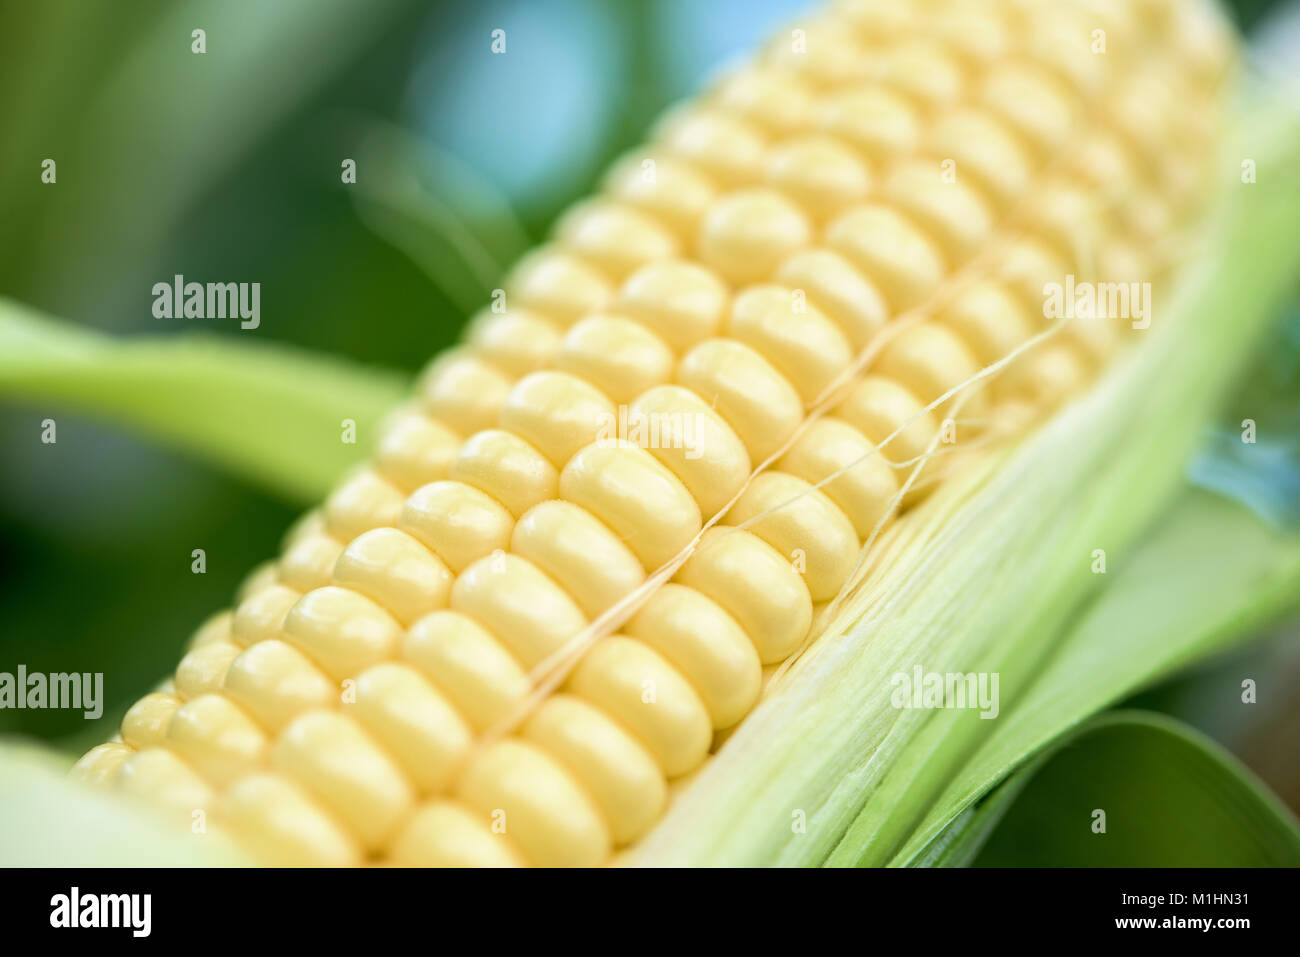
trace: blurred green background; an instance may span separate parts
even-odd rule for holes
[[[180,323],[153,318],[151,286],[178,273],[201,281],[260,281],[263,321],[257,333],[240,333],[235,323],[204,322],[204,331],[277,340],[410,372],[453,339],[487,288],[447,239],[447,215],[471,212],[473,229],[497,255],[539,239],[560,209],[587,192],[606,163],[637,142],[659,111],[808,4],[802,0],[529,0],[443,4],[400,0],[136,0],[56,0],[39,4],[1,0],[0,31],[0,292],[78,324],[124,336],[181,332]],[[124,707],[173,668],[181,644],[205,616],[226,604],[247,570],[271,555],[300,506],[70,409],[0,401],[0,671],[103,671],[107,701],[103,720],[91,723],[72,711],[0,711],[0,732],[21,732],[75,751],[110,734]],[[1179,716],[1224,741],[1299,809],[1300,782],[1294,761],[1279,760],[1300,742],[1300,708],[1230,708],[1243,674],[1267,675],[1276,688],[1300,681],[1300,641],[1285,627],[1269,640],[1144,695],[1137,703]],[[388,164],[411,175],[416,194],[394,198],[367,174]],[[1234,14],[1247,30],[1269,12],[1273,0],[1234,0]],[[355,188],[339,183],[344,157],[361,161]],[[48,156],[58,161],[58,185],[42,185],[39,164]],[[41,445],[39,422],[56,416],[59,443]],[[194,547],[207,550],[207,574],[189,570]],[[194,28],[206,29],[207,54],[189,51]],[[491,54],[490,34],[505,29],[507,55]]]

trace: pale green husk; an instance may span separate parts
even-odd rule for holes
[[[410,386],[404,375],[249,337],[198,334],[117,338],[53,319],[25,305],[0,297],[0,398],[12,395],[37,409],[36,422],[58,417],[69,407],[118,423],[222,466],[293,502],[313,503],[325,497],[341,472],[361,462],[380,417],[406,395]],[[356,441],[344,442],[346,421],[352,422]]]

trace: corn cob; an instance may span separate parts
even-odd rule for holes
[[[963,438],[1042,415],[1082,387],[1124,343],[1114,320],[1051,325],[1043,316],[1043,284],[1073,276],[1118,281],[1158,279],[1210,173],[1214,105],[1228,55],[1216,20],[1186,3],[854,0],[781,36],[755,61],[661,122],[651,143],[614,164],[598,197],[575,207],[505,281],[505,307],[472,318],[463,344],[430,364],[412,401],[385,423],[372,460],[289,533],[281,557],[249,576],[234,607],[201,626],[171,681],[130,708],[116,740],[89,751],[77,773],[185,816],[205,808],[259,860],[278,864],[598,865],[645,833],[663,812],[671,791],[756,704],[768,676],[814,636],[814,618],[851,583],[865,546],[944,476],[937,449],[946,418],[957,417]],[[658,442],[601,434],[620,419],[664,423]]]

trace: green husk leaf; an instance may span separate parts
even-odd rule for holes
[[[299,505],[319,502],[344,470],[361,460],[378,419],[402,397],[409,385],[404,375],[282,345],[233,336],[189,335],[116,339],[53,320],[21,304],[0,297],[0,394],[38,407],[43,418],[66,406],[121,424],[229,470]],[[344,418],[356,421],[357,442],[342,442]]]
[[[964,829],[963,816],[997,782],[1096,711],[1206,655],[1223,650],[1257,632],[1260,627],[1296,605],[1300,594],[1300,530],[1279,532],[1241,504],[1200,490],[1189,489],[1125,563],[1123,574],[1106,588],[1068,631],[1021,700],[962,767],[892,864],[924,864],[933,854],[935,845],[953,841],[953,828]],[[1009,782],[985,801],[997,799]]]
[[[1097,716],[1059,740],[972,810],[959,837],[934,845],[918,863],[928,866],[1227,867],[1300,866],[1300,823],[1245,766],[1215,742],[1187,726],[1162,715],[1120,711]],[[1104,811],[1104,833],[1094,832],[1095,811]]]
[[[908,860],[971,802],[939,802],[975,752],[1022,713],[1073,616],[1105,583],[1129,575],[1139,537],[1182,486],[1185,466],[1284,299],[1300,262],[1300,127],[1285,106],[1248,126],[1250,152],[1262,171],[1257,185],[1225,184],[1225,204],[1209,226],[1210,248],[1184,271],[1175,300],[1163,304],[1146,343],[1119,359],[1088,394],[1010,451],[991,456],[947,484],[909,520],[876,578],[846,604],[824,634],[690,785],[631,859],[640,864],[883,864]],[[1078,704],[1063,707],[1049,695],[1031,727],[1053,721],[1045,741],[1068,726],[1071,706],[1081,719],[1114,701],[1117,670],[1142,680],[1237,638],[1237,631],[1219,630],[1172,660],[1159,648],[1156,662],[1138,660],[1153,649],[1121,645],[1122,666],[1090,673],[1100,663],[1089,659],[1069,674]],[[910,676],[916,666],[927,672],[998,675],[1000,713],[988,721],[973,710],[904,709],[894,705],[895,676]],[[1151,627],[1176,614],[1184,592],[1147,602],[1141,621]],[[1009,769],[997,766],[973,782],[983,794]],[[1107,574],[1094,574],[1099,549],[1107,553]]]

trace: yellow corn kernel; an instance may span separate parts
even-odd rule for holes
[[[262,773],[242,778],[223,794],[219,804],[221,816],[234,834],[241,838],[247,847],[256,848],[261,858],[270,866],[291,867],[314,866],[353,867],[361,862],[361,850],[350,836],[313,801],[282,775]]]
[[[1161,197],[1171,204],[1174,215],[1182,215],[1184,210],[1195,206],[1198,197],[1205,195],[1213,186],[1212,178],[1213,172],[1203,158],[1189,158],[1185,156],[1161,156],[1160,172],[1158,176]]]
[[[626,844],[647,829],[663,810],[667,799],[666,783],[661,770],[645,747],[598,708],[575,696],[561,693],[549,697],[531,716],[521,730],[522,737],[541,748],[572,773],[595,801],[609,825],[615,844]]]
[[[984,189],[1004,208],[1012,204],[1026,193],[1035,169],[1033,160],[1005,124],[985,111],[975,108],[960,108],[940,115],[928,132],[926,142],[931,155],[954,161],[953,170],[959,182],[970,177],[975,185]],[[1087,143],[1079,145],[1081,149],[1088,149]]]
[[[847,211],[828,224],[825,236],[827,243],[863,270],[879,289],[895,314],[915,307],[933,295],[948,268],[940,247],[923,231],[907,218],[889,206],[866,204]]]
[[[283,623],[290,609],[301,597],[301,593],[284,585],[275,585],[242,601],[235,611],[231,626],[231,636],[234,643],[246,648],[257,642],[281,637]]]
[[[436,793],[448,785],[470,747],[473,732],[458,712],[418,672],[403,664],[389,662],[374,666],[357,677],[350,713],[394,757],[416,789],[424,793]]]
[[[888,308],[878,289],[856,268],[842,256],[828,249],[810,248],[793,254],[783,262],[775,274],[776,281],[796,291],[802,291],[809,302],[835,322],[855,352],[865,347],[883,329],[888,318]]]
[[[492,365],[512,375],[522,376],[545,366],[553,359],[560,346],[561,332],[551,321],[526,309],[516,308],[497,313],[489,309],[481,311],[467,324],[465,339]]]
[[[769,62],[793,72],[811,85],[821,86],[845,84],[863,76],[863,52],[852,37],[838,24],[828,19],[803,24],[804,42],[803,48],[796,48],[787,36],[777,36],[766,52]]]
[[[674,777],[694,768],[705,758],[711,739],[712,728],[706,708],[696,692],[665,659],[646,644],[624,636],[611,636],[592,647],[570,676],[567,687],[572,693],[605,711],[634,733],[650,752],[668,777]]]
[[[286,550],[302,539],[313,535],[325,533],[326,529],[324,517],[321,509],[314,509],[303,514],[291,525],[282,538],[281,543],[281,549]]]
[[[230,665],[244,649],[240,646],[230,642],[212,642],[188,652],[179,664],[174,677],[175,690],[181,699],[187,700],[219,689]]]
[[[644,324],[673,348],[680,352],[717,333],[721,326],[728,295],[726,286],[712,273],[695,263],[675,261],[651,264],[634,273],[619,291],[617,305],[620,313]]]
[[[742,442],[722,418],[694,392],[680,386],[666,385],[652,389],[640,396],[629,408],[629,439],[645,448],[680,480],[697,504],[703,517],[708,518],[720,511],[741,488],[752,470],[749,456]],[[642,429],[639,439],[632,439],[631,429]]]
[[[1041,313],[1044,298],[1043,293],[1044,281],[1063,282],[1070,269],[1060,255],[1041,240],[1031,237],[1020,237],[1011,241],[995,257],[990,266],[991,275],[1020,297],[1026,306]]]
[[[516,517],[538,503],[555,497],[558,479],[557,468],[532,445],[510,432],[498,429],[491,429],[476,434],[465,442],[449,472],[449,478],[479,489],[501,503]]]
[[[507,301],[512,307],[517,305],[532,310],[566,327],[581,317],[603,309],[613,296],[612,285],[599,271],[576,256],[551,248],[544,247],[523,258],[513,269],[506,283]]]
[[[1025,63],[993,64],[978,88],[978,101],[991,112],[1003,118],[1020,134],[1043,154],[1051,155],[1060,149],[1060,145],[1068,140],[1071,129],[1077,122],[1075,102],[1067,89],[1044,69]]]
[[[279,580],[282,585],[296,592],[305,592],[329,583],[335,566],[344,549],[343,543],[331,535],[322,532],[301,537],[283,553],[278,566]]]
[[[231,628],[233,620],[233,611],[226,609],[211,616],[194,632],[186,646],[187,651],[195,649],[212,642],[229,642],[231,638]]]
[[[565,337],[556,362],[558,368],[592,384],[615,402],[626,404],[644,391],[671,379],[675,358],[668,345],[650,329],[632,319],[615,315],[590,316],[573,326]]]
[[[717,111],[695,107],[689,107],[666,116],[656,128],[655,139],[660,147],[676,158],[689,162],[719,183],[728,186],[752,183],[760,179],[766,142],[760,132],[742,119]]]
[[[1078,152],[1070,158],[1068,169],[1092,188],[1103,193],[1112,192],[1122,196],[1122,191],[1133,188],[1142,177],[1135,159],[1116,131],[1106,131],[1093,136],[1085,143],[1080,144]]]
[[[809,124],[814,111],[813,95],[805,85],[793,77],[751,67],[738,69],[722,79],[712,94],[714,102],[720,107],[735,113],[768,131],[783,134],[805,129]]]
[[[905,329],[887,343],[874,367],[875,373],[896,380],[925,403],[930,403],[968,380],[981,368],[968,349],[954,333],[936,322],[926,322]],[[972,415],[978,405],[969,400],[963,408],[963,415]],[[972,389],[967,392],[973,396],[978,394]]]
[[[857,383],[833,413],[864,435],[891,463],[909,463],[925,454],[939,427],[936,418],[915,395],[896,382],[880,376],[867,376]]]
[[[636,556],[618,536],[589,512],[571,503],[557,500],[542,503],[525,514],[516,525],[510,541],[510,551],[529,561],[557,582],[574,600],[586,615],[593,618],[638,587],[645,578],[645,571]]]
[[[560,496],[586,509],[620,536],[641,561],[647,571],[654,570],[678,554],[700,530],[702,523],[700,508],[680,480],[645,450],[620,441],[611,445],[591,444],[572,458],[560,475]]]
[[[883,195],[922,226],[929,236],[941,244],[949,261],[957,264],[969,258],[988,242],[994,227],[994,215],[986,200],[963,180],[955,177],[950,182],[944,179],[944,167],[942,158],[906,160],[893,167],[885,178],[882,189]]]
[[[1025,48],[1039,62],[1050,68],[1072,88],[1087,95],[1096,95],[1104,88],[1107,76],[1110,72],[1102,57],[1092,50],[1093,30],[1097,28],[1097,19],[1094,13],[1062,7],[1055,9],[1037,8],[1029,10],[1025,25]],[[1113,56],[1108,45],[1107,54]]]
[[[238,587],[236,593],[236,600],[241,601],[250,595],[254,594],[275,583],[278,579],[278,571],[276,561],[266,561],[257,567],[245,577]]]
[[[333,571],[333,583],[350,589],[368,597],[390,612],[403,625],[446,605],[453,577],[445,564],[424,545],[411,535],[393,528],[377,528],[364,533],[352,541],[339,557]]]
[[[1078,391],[1088,379],[1088,366],[1075,349],[1056,343],[1048,343],[1026,355],[1023,360],[1012,364],[999,380],[998,386],[1001,396],[1027,400],[1036,408],[1051,408],[1066,396]]]
[[[859,542],[852,523],[821,490],[794,476],[774,471],[757,476],[728,515],[728,521],[738,524],[752,522],[748,528],[802,570],[812,600],[818,602],[832,599],[847,579],[856,562]]]
[[[920,15],[913,5],[901,4],[886,0],[838,0],[836,8],[842,12],[846,22],[845,26],[852,29],[855,34],[865,40],[881,41],[895,36],[904,35],[913,27],[914,20]]]
[[[967,85],[967,80],[960,64],[951,54],[930,40],[912,40],[894,44],[881,52],[870,71],[873,78],[922,102],[931,109],[949,107],[959,100]]]
[[[477,559],[506,547],[514,524],[513,517],[506,508],[486,493],[460,482],[441,481],[432,483],[416,491],[405,502],[397,526],[421,541],[439,557],[451,571],[458,574]]]
[[[373,453],[378,472],[393,485],[405,491],[409,491],[431,481],[442,478],[459,448],[461,440],[459,435],[444,424],[430,417],[414,406],[406,406],[395,412],[380,426],[380,436]],[[536,341],[536,334],[531,334],[530,341]]]
[[[326,501],[324,511],[326,528],[330,535],[341,542],[347,542],[369,529],[384,525],[394,525],[401,510],[404,498],[402,492],[373,470],[366,468],[359,471],[337,488]]]
[[[137,752],[133,747],[123,743],[111,742],[95,746],[78,760],[70,772],[76,779],[91,785],[106,785],[113,780],[126,760]]]
[[[557,227],[557,238],[564,247],[616,278],[623,278],[639,267],[656,260],[668,259],[678,252],[677,240],[653,218],[631,207],[607,200],[597,199],[580,204],[563,217]]]
[[[205,781],[172,751],[160,746],[139,750],[125,759],[112,777],[113,784],[120,792],[129,796],[154,802],[188,821],[193,812],[210,808],[215,794]]]
[[[1154,159],[1166,148],[1173,136],[1172,117],[1178,112],[1171,101],[1174,94],[1162,71],[1149,68],[1128,80],[1111,99],[1109,105],[1113,123],[1138,149],[1145,158]]]
[[[487,731],[508,718],[530,692],[531,685],[526,674],[506,648],[484,628],[465,615],[449,611],[439,611],[417,621],[403,638],[402,657],[417,668],[441,690],[477,732]]]
[[[264,640],[250,646],[232,663],[224,678],[222,691],[270,731],[278,731],[298,715],[312,709],[326,707],[339,701],[339,687],[322,673],[305,655],[291,645],[279,640]]]
[[[1006,54],[1012,42],[1011,31],[1002,11],[989,4],[960,4],[945,11],[945,16],[933,18],[929,23],[936,39],[941,40],[956,52],[977,64],[985,64],[997,60]]]
[[[764,357],[748,346],[731,339],[715,339],[700,344],[683,359],[678,369],[677,381],[697,394],[724,418],[745,444],[754,465],[763,462],[789,439],[804,418],[804,404],[797,391]]]
[[[1173,212],[1163,198],[1153,193],[1144,193],[1135,197],[1117,212],[1124,225],[1134,236],[1144,240],[1154,240],[1169,233],[1174,224]]]
[[[471,867],[523,867],[526,863],[503,833],[493,833],[483,817],[454,802],[439,799],[423,806],[414,813],[395,841],[392,850],[391,861],[395,866],[460,868]]]
[[[729,282],[738,284],[758,281],[770,274],[777,264],[790,253],[808,244],[812,235],[812,225],[800,208],[773,189],[755,188],[729,193],[713,204],[701,223],[698,246],[702,261]]]
[[[298,716],[285,728],[272,752],[273,767],[308,793],[344,825],[365,851],[373,853],[383,848],[414,804],[413,789],[402,771],[351,718],[336,710],[314,710]]]
[[[730,727],[740,720],[756,702],[761,688],[762,667],[756,648],[739,624],[717,604],[696,589],[670,583],[653,594],[624,627],[624,632],[655,649],[687,679],[705,704],[715,729]]]
[[[516,555],[505,554],[479,560],[461,574],[452,589],[451,609],[474,619],[502,641],[526,668],[532,668],[559,649],[585,626],[586,618],[570,597],[532,563]]]
[[[268,746],[267,738],[260,728],[231,701],[218,693],[209,693],[186,702],[176,711],[168,727],[167,746],[209,781],[218,786],[227,785],[239,775],[260,762]]]
[[[765,179],[767,184],[789,196],[814,220],[824,220],[845,207],[861,201],[871,188],[872,182],[866,164],[857,153],[833,137],[811,135],[790,140],[773,149],[766,166]]]
[[[665,155],[657,155],[654,147],[644,147],[628,154],[613,166],[603,184],[609,194],[656,217],[684,238],[693,235],[700,218],[717,194],[713,184],[690,164]]]
[[[891,508],[900,483],[896,472],[876,448],[876,444],[842,420],[827,416],[813,422],[777,464],[779,470],[820,487],[851,521],[859,539],[868,539]]]
[[[131,707],[123,718],[119,732],[124,743],[137,750],[162,745],[173,717],[182,703],[180,698],[172,694],[153,693],[143,697]]]
[[[824,394],[835,381],[846,373],[853,358],[852,348],[840,329],[817,309],[804,301],[793,290],[775,285],[764,285],[750,288],[735,298],[726,330],[739,341],[752,347],[777,368],[790,381],[805,403],[811,404]]]
[[[830,95],[822,104],[818,125],[821,129],[844,140],[860,150],[871,159],[878,162],[914,152],[921,135],[922,126],[919,115],[904,97],[880,87],[865,87]]]
[[[1105,233],[1098,205],[1092,191],[1077,183],[1055,179],[1042,185],[1032,209],[1025,211],[1022,217],[1026,230],[1039,237],[1059,252],[1080,271],[1091,263]],[[1125,209],[1129,209],[1136,200],[1125,202]]]
[[[512,391],[501,413],[501,425],[530,443],[550,459],[557,468],[562,468],[577,451],[595,440],[604,426],[616,415],[616,410],[607,397],[596,388],[573,376],[553,371],[534,373],[520,381]]]
[[[456,795],[481,816],[480,820],[509,839],[534,866],[594,866],[604,862],[611,850],[611,835],[597,807],[563,767],[535,745],[514,739],[497,741],[476,754],[460,777]]]
[[[1125,333],[1131,326],[1132,320],[1118,320],[1107,315],[1079,316],[1064,326],[1062,338],[1078,349],[1085,366],[1089,361],[1102,362],[1109,359],[1120,346]]]
[[[339,681],[354,677],[362,670],[391,656],[400,639],[401,629],[397,621],[374,601],[352,590],[330,585],[308,592],[295,604],[286,617],[283,628],[284,640],[301,651],[333,679]]]
[[[466,348],[458,348],[445,353],[431,363],[422,375],[417,387],[428,412],[463,436],[494,425],[496,416],[512,384],[510,378],[502,371],[486,362]]]
[[[1033,335],[1037,324],[1018,298],[1000,284],[987,280],[981,280],[962,287],[938,310],[938,320],[958,335],[980,364],[990,364],[1008,355]]]
[[[794,651],[806,635],[812,619],[812,604],[807,585],[788,559],[754,534],[733,527],[717,526],[706,533],[696,551],[677,574],[675,581],[700,591],[732,615],[740,624],[755,646],[763,664],[780,661]]]

